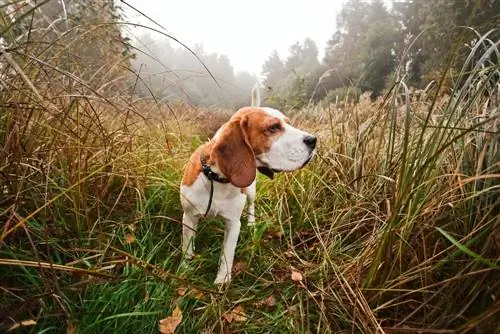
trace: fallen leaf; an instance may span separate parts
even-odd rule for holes
[[[268,231],[267,236],[268,239],[279,238],[280,238],[284,235],[282,231],[278,230],[278,231],[269,230],[271,231]]]
[[[186,295],[191,296],[198,300],[203,298],[204,297],[204,293],[200,291],[195,288],[193,288],[190,290],[188,290],[188,288],[182,285],[180,286],[179,286],[177,290],[177,294],[180,296],[184,296]]]
[[[162,334],[173,334],[178,325],[182,322],[182,317],[183,319],[182,313],[178,305],[177,305],[173,311],[171,316],[165,318],[159,321],[159,332]]]
[[[246,267],[245,263],[241,261],[240,261],[235,264],[234,264],[233,268],[233,272],[234,276],[235,276],[242,272]]]
[[[179,286],[179,288],[177,290],[177,294],[180,296],[184,296],[186,294],[187,290],[187,288],[183,286]]]
[[[73,334],[77,333],[76,327],[74,326],[72,322],[68,320],[67,323],[67,327],[66,334]]]
[[[275,306],[277,302],[276,301],[276,297],[275,299],[274,295],[271,295],[266,298],[266,299],[255,302],[254,305],[258,307],[264,307],[266,306],[271,308]]]
[[[190,295],[191,295],[196,299],[198,300],[203,298],[204,297],[204,293],[194,288],[190,291]]]
[[[21,327],[32,326],[36,325],[37,323],[35,320],[31,319],[29,320],[24,320],[16,323],[11,326],[7,331],[8,332],[13,331]]]
[[[292,268],[291,279],[294,281],[301,281],[303,280],[303,276],[300,272],[293,269]]]
[[[294,256],[294,252],[292,250],[288,250],[284,252],[284,255],[289,258],[293,257]]]
[[[243,307],[241,304],[237,306],[232,310],[224,315],[225,320],[229,323],[236,322],[242,322],[246,320],[247,318]]]
[[[277,303],[275,296],[274,298],[274,295],[270,295],[267,299],[266,297],[265,303],[267,306],[272,307],[276,306],[276,302]]]
[[[127,233],[125,237],[125,240],[127,244],[131,244],[132,243],[136,240],[135,236],[131,233]]]

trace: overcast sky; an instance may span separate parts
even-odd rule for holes
[[[296,41],[302,41],[308,37],[313,39],[317,44],[321,59],[327,41],[336,30],[335,18],[344,1],[328,0],[287,1],[265,0],[238,1],[232,0],[125,0],[130,4],[156,21],[166,28],[168,32],[186,44],[191,47],[198,43],[202,43],[206,52],[211,53],[215,52],[227,55],[236,71],[245,70],[255,74],[260,75],[263,62],[267,59],[273,50],[277,50],[282,58],[286,58],[289,46]],[[154,25],[123,4],[128,20],[137,22],[153,27]],[[133,32],[137,37],[141,33]],[[155,33],[151,32],[151,36],[155,37]]]

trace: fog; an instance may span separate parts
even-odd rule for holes
[[[127,21],[140,24],[155,29],[161,32],[143,28],[128,28],[127,33],[133,45],[141,50],[133,62],[134,70],[140,71],[146,87],[142,85],[141,94],[150,95],[148,88],[163,99],[177,97],[195,104],[229,106],[248,104],[250,87],[262,76],[262,66],[275,49],[282,58],[288,57],[290,45],[309,37],[317,43],[321,58],[327,41],[335,29],[335,18],[342,5],[343,1],[297,1],[285,8],[283,2],[256,1],[245,3],[221,0],[207,2],[203,1],[179,1],[173,2],[131,0],[122,5]],[[199,56],[199,60],[188,50],[172,39],[165,36],[160,32],[168,34],[181,42]],[[201,59],[216,80],[216,83],[200,62]]]

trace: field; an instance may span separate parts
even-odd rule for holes
[[[498,68],[470,60],[448,90],[444,89],[445,76],[418,94],[410,93],[404,82],[396,82],[384,96],[372,102],[365,93],[357,104],[347,101],[286,111],[294,124],[319,136],[318,154],[307,168],[269,180],[259,175],[255,227],[247,227],[244,215],[231,286],[219,289],[213,285],[223,236],[223,223],[216,219],[202,222],[196,241],[197,255],[188,268],[180,270],[181,207],[178,193],[183,166],[192,151],[213,134],[234,110],[220,110],[146,99],[107,88],[108,77],[99,78],[101,84],[80,79],[79,67],[64,65],[65,53],[37,54],[14,50],[6,52],[0,94],[0,292],[0,331],[31,333],[157,333],[160,319],[179,322],[175,333],[492,333],[500,331],[500,165]],[[493,44],[486,52],[499,52]]]

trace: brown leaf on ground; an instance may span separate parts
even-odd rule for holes
[[[72,322],[68,320],[66,323],[67,323],[67,328],[66,333],[69,334],[73,334],[77,333],[76,327],[74,326]]]
[[[177,294],[180,296],[184,296],[186,294],[187,290],[188,289],[184,286],[179,286],[177,290]]]
[[[127,244],[129,244],[133,243],[136,239],[136,237],[131,233],[127,233],[125,237],[125,240]]]
[[[204,293],[200,291],[195,288],[189,289],[183,285],[180,285],[177,290],[177,294],[180,296],[186,296],[184,295],[190,296],[198,300],[203,298],[204,297]]]
[[[195,298],[195,299],[199,300],[203,298],[204,297],[204,293],[196,289],[192,289],[189,294]]]
[[[281,230],[276,231],[272,230],[269,230],[267,233],[267,238],[270,239],[276,238],[280,239],[284,234]]]
[[[178,305],[177,305],[173,311],[171,316],[165,318],[159,321],[159,332],[162,334],[173,334],[178,325],[182,322],[182,317],[183,319],[182,313]]]
[[[276,306],[277,302],[275,297],[273,296],[275,295],[270,295],[269,297],[265,299],[265,303],[268,307],[272,307]]]
[[[244,262],[240,261],[235,264],[234,264],[233,268],[233,272],[234,276],[235,276],[242,272],[246,268],[246,264]]]
[[[294,269],[292,269],[291,278],[294,281],[302,281],[303,279],[303,275],[298,271]]]
[[[228,313],[224,314],[224,318],[228,323],[237,322],[242,322],[246,320],[247,319],[243,306],[240,304]]]
[[[292,250],[288,250],[284,252],[284,255],[289,258],[293,257],[294,256],[294,252]]]
[[[37,323],[35,320],[31,319],[27,320],[24,320],[16,323],[11,326],[7,331],[8,332],[10,332],[20,328],[21,327],[33,326],[37,324]]]
[[[267,307],[272,308],[277,305],[276,304],[277,302],[275,297],[273,296],[275,295],[269,295],[266,299],[255,302],[254,305],[257,307]]]

